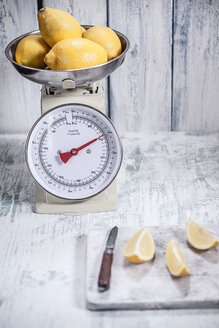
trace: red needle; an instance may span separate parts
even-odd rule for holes
[[[69,152],[61,153],[59,154],[62,161],[66,164],[68,161],[72,156],[76,156],[80,150],[81,150],[93,143],[99,139],[103,136],[104,136],[104,134],[100,136],[99,137],[92,140],[81,146],[77,148],[72,148]]]

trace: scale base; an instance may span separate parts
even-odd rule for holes
[[[41,214],[56,214],[79,215],[98,212],[113,211],[118,209],[117,185],[115,179],[109,187],[99,194],[87,200],[78,202],[74,202],[70,200],[61,199],[50,194],[44,190],[36,183],[36,191],[35,212]],[[101,82],[97,82],[86,86],[78,87],[75,89],[66,89],[42,86],[41,109],[42,114],[54,107],[65,104],[71,103],[75,103],[89,105],[104,113],[105,113],[104,107],[103,88]],[[73,86],[67,84],[68,80],[66,85],[68,88]]]
[[[52,214],[81,215],[91,213],[109,211],[117,210],[118,206],[117,188],[116,181],[113,181],[109,187],[100,194],[89,199],[84,201],[78,202],[73,202],[69,200],[66,200],[53,196],[47,192],[46,192],[38,185],[36,185],[36,193],[35,212],[41,214]]]

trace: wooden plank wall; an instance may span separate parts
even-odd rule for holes
[[[36,14],[37,14],[37,1],[13,0],[8,1],[4,0],[0,0],[0,43],[1,47],[0,58],[0,65],[1,69],[0,76],[0,97],[1,101],[0,106],[0,133],[12,133],[27,132],[40,114],[40,86],[33,83],[21,77],[15,70],[5,56],[4,51],[8,43],[20,35],[37,28]]]
[[[144,1],[140,0],[131,1],[127,0],[109,0],[109,26],[122,32],[130,39],[130,50],[123,66],[110,76],[110,101],[112,117],[116,123],[120,131],[142,131],[161,130],[166,131],[170,130],[171,124],[171,53],[172,31],[172,17],[171,19],[172,7],[172,0],[157,0],[153,1],[149,0]]]
[[[219,0],[174,0],[174,32],[173,75],[173,105],[172,130],[197,131],[219,131]]]
[[[66,10],[72,13],[81,24],[107,25],[118,30],[127,35],[131,43],[129,52],[123,65],[110,76],[109,83],[110,87],[108,95],[110,114],[121,135],[126,131],[138,132],[179,130],[212,132],[219,130],[219,74],[218,70],[219,54],[218,30],[219,24],[218,14],[219,10],[219,0],[138,0],[134,1],[128,0],[79,0],[43,0],[41,5]],[[0,133],[27,132],[40,113],[40,86],[24,79],[20,76],[6,59],[3,52],[0,52],[0,63],[2,68],[0,76],[0,95],[1,99],[0,122]],[[37,28],[36,14],[37,10],[37,0],[26,1],[22,0],[0,0],[0,41],[3,49],[12,39],[21,34]],[[107,84],[105,80],[105,88],[107,93]]]

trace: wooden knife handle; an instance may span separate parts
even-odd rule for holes
[[[104,253],[103,255],[102,262],[99,275],[98,283],[99,291],[104,291],[108,289],[110,284],[111,269],[113,257],[113,254],[109,253]]]

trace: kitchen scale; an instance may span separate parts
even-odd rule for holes
[[[40,213],[53,213],[80,214],[116,210],[118,206],[116,182],[115,178],[120,168],[122,160],[122,146],[117,132],[113,124],[105,114],[103,90],[101,80],[109,75],[122,64],[129,47],[129,41],[124,35],[116,31],[122,45],[122,53],[116,58],[104,64],[83,69],[60,71],[45,69],[36,69],[19,65],[14,59],[17,45],[22,38],[32,34],[39,34],[38,30],[18,37],[9,44],[5,51],[7,57],[22,76],[34,82],[42,84],[41,97],[41,117],[35,122],[28,135],[26,145],[26,161],[30,172],[36,182],[36,191],[35,212]],[[87,24],[84,28],[90,28]]]

